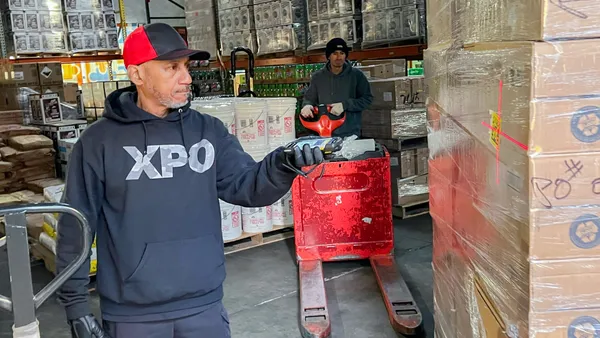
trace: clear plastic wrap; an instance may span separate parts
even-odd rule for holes
[[[356,24],[357,24],[353,16],[348,16],[344,17],[309,22],[308,33],[308,50],[320,49],[325,47],[328,41],[339,36],[346,41],[349,46],[357,42]]]
[[[262,55],[279,52],[293,51],[300,47],[303,36],[304,24],[305,18],[303,6],[303,0],[279,0],[255,4],[254,9],[254,20],[257,31],[257,35],[258,55]]]
[[[593,282],[600,269],[600,108],[600,39],[553,42],[505,42],[472,44],[459,48],[437,45],[425,51],[425,65],[429,98],[427,102],[430,146],[429,178],[431,215],[434,221],[434,258],[436,330],[437,337],[498,337],[497,332],[504,332],[507,337],[594,337],[600,333],[600,284]],[[573,32],[574,26],[569,24],[564,30]],[[591,2],[568,2],[573,6]]]
[[[217,55],[217,33],[215,29],[216,25],[215,20],[213,5],[211,0],[185,0],[185,16],[187,31],[187,38],[190,48],[209,51],[213,60]]]
[[[511,1],[485,0],[472,1],[456,0],[427,0],[428,45],[432,46],[457,40],[466,44],[476,42],[499,41],[529,41],[600,37],[600,2],[585,0],[515,0]]]
[[[387,1],[383,0],[371,1],[363,1],[363,20],[362,24],[363,38],[363,47],[367,48],[373,46],[405,40],[420,38],[424,37],[426,34],[424,27],[425,18],[424,15],[424,7],[425,5],[423,0],[412,1],[390,0]]]
[[[410,138],[423,137],[427,136],[426,110],[423,108],[419,109],[391,110],[367,110],[362,113],[362,136],[367,137],[391,139],[406,139]]]

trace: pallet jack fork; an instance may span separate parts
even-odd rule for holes
[[[4,216],[6,233],[5,242],[7,249],[12,298],[0,295],[0,308],[13,313],[14,322],[13,329],[13,338],[40,338],[39,325],[34,311],[43,303],[78,270],[88,257],[91,246],[91,235],[88,222],[82,213],[65,204],[32,204],[0,208],[0,216]],[[57,213],[70,214],[76,218],[82,231],[82,250],[76,259],[72,262],[38,293],[34,295],[32,283],[26,215],[32,213]]]
[[[372,155],[367,154],[358,160],[324,163],[306,177],[297,177],[293,185],[294,212],[296,251],[299,269],[300,313],[300,325],[302,336],[306,338],[325,338],[331,335],[331,324],[327,303],[322,263],[349,260],[369,259],[385,304],[390,322],[396,332],[408,336],[421,334],[422,315],[396,264],[394,257],[394,234],[392,212],[389,153],[380,145]],[[331,134],[333,124],[329,120],[329,112],[325,109],[315,109],[314,123],[299,117],[304,126],[321,134]],[[331,115],[331,120],[340,119]]]

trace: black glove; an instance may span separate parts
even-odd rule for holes
[[[305,166],[310,166],[319,164],[324,161],[324,155],[320,148],[316,147],[311,149],[308,144],[304,144],[302,149],[298,146],[292,147],[293,151],[288,155],[290,164],[296,168],[300,169]]]
[[[68,321],[71,328],[71,333],[73,338],[110,338],[104,331],[101,326],[93,315],[88,315],[74,320]]]

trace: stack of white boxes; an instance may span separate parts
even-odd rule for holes
[[[371,45],[390,43],[402,40],[417,38],[424,35],[421,28],[421,18],[419,12],[419,6],[423,7],[423,0],[364,0],[362,5],[363,21],[363,47],[367,47]]]
[[[215,20],[213,2],[212,0],[185,0],[185,13],[187,33],[187,38],[190,48],[194,49],[205,50],[211,54],[211,58],[215,58],[217,55],[217,31],[214,29],[215,25]]]
[[[309,35],[308,50],[324,48],[329,40],[340,37],[344,39],[350,46],[357,41],[355,14],[356,10],[354,0],[307,0],[309,31]]]
[[[7,53],[15,55],[21,55],[43,53],[67,53],[67,47],[64,30],[65,26],[63,20],[61,0],[9,0],[0,2],[0,6],[5,35],[4,38],[7,45]]]
[[[235,47],[247,47],[256,53],[256,40],[254,20],[254,8],[249,0],[219,0],[218,7],[219,25],[221,40],[221,48],[226,55],[230,53]]]
[[[65,15],[69,32],[69,38],[70,48],[72,52],[84,52],[108,50],[118,50],[117,20],[114,10],[114,4],[113,0],[65,0]]]
[[[257,33],[258,54],[261,55],[280,52],[292,51],[299,47],[300,41],[304,35],[303,30],[304,15],[303,0],[276,0],[272,1],[264,0],[254,0],[254,17]]]

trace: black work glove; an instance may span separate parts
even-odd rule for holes
[[[298,169],[300,169],[305,166],[310,166],[319,164],[324,161],[324,155],[320,148],[316,147],[311,149],[308,144],[304,144],[302,148],[297,145],[293,147],[291,152],[283,152],[283,155],[288,158],[284,159],[285,163],[290,165]]]
[[[68,321],[71,328],[71,333],[73,338],[111,338],[104,331],[101,326],[93,315],[88,315],[74,320]]]

